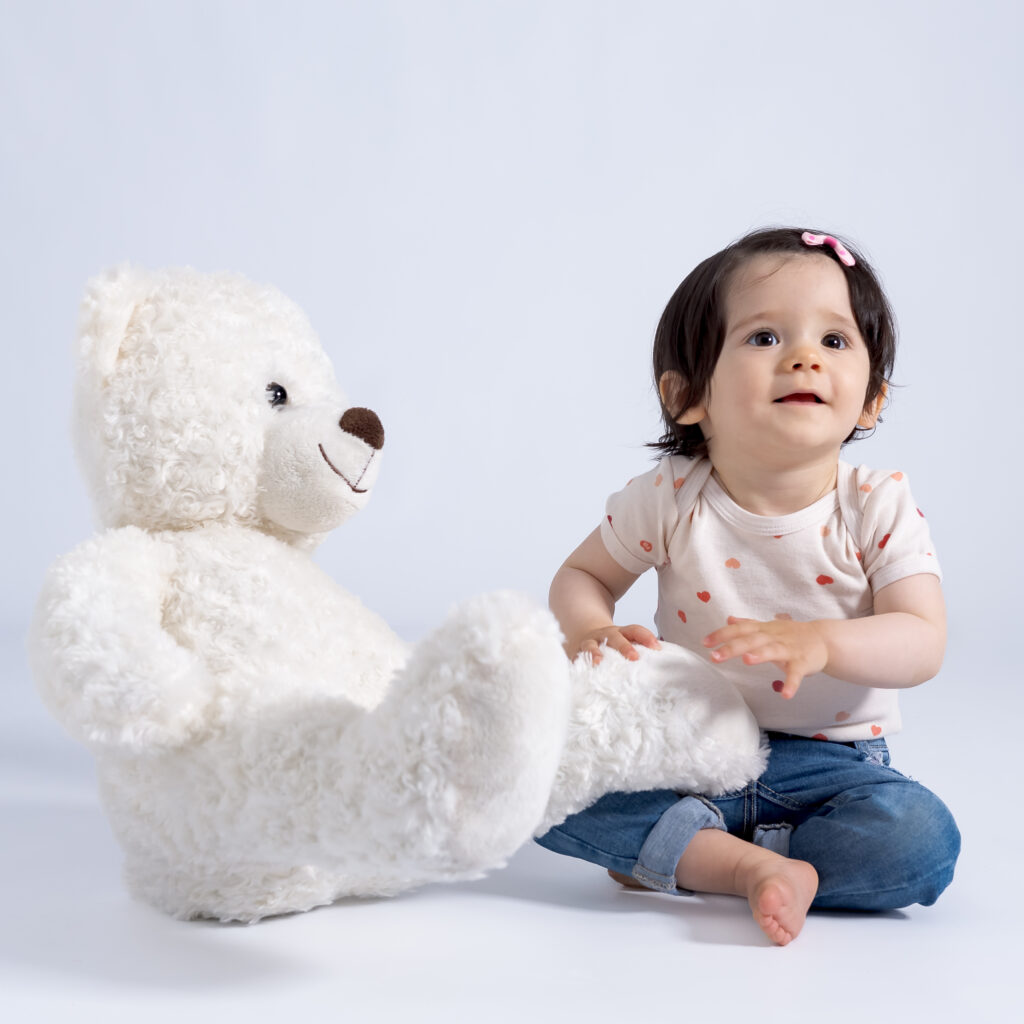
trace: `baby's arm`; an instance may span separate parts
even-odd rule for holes
[[[774,663],[787,672],[781,696],[788,698],[794,696],[804,676],[819,672],[856,684],[882,688],[905,688],[915,686],[937,675],[943,659],[946,634],[945,604],[938,577],[921,573],[890,584],[874,594],[874,615],[852,620],[780,621],[764,622],[731,618],[728,625],[705,638],[705,647],[714,648],[712,659],[718,663],[740,656],[746,664]]]
[[[649,629],[637,624],[620,627],[613,625],[614,604],[632,585],[639,576],[622,568],[608,552],[601,538],[600,530],[594,530],[569,557],[555,575],[550,588],[549,603],[566,637],[565,650],[571,659],[580,653],[589,653],[596,665],[601,659],[600,644],[604,642],[630,660],[636,660],[638,656],[633,643],[657,649],[660,645],[656,637]]]

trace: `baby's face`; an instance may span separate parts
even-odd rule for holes
[[[726,334],[706,405],[683,415],[704,414],[700,421],[713,461],[717,452],[791,456],[823,457],[838,449],[856,425],[871,426],[877,417],[877,408],[864,409],[870,369],[868,350],[855,321],[844,274],[838,263],[818,254],[803,256],[758,256],[738,269],[725,296]]]

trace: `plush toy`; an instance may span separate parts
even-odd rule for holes
[[[503,864],[520,843],[610,790],[667,784],[722,793],[758,773],[763,759],[756,725],[737,694],[723,686],[712,667],[677,649],[630,664],[611,651],[599,666],[568,665],[554,618],[522,597],[502,592],[469,600],[415,650],[319,569],[308,555],[323,535],[366,504],[377,478],[385,432],[375,412],[347,405],[312,328],[300,310],[277,291],[236,276],[121,268],[92,282],[82,306],[75,437],[104,532],[57,561],[48,574],[32,625],[30,652],[38,686],[50,709],[96,756],[103,802],[125,855],[125,876],[132,892],[176,916],[248,921],[328,903],[342,896],[392,894],[429,881],[469,878]]]

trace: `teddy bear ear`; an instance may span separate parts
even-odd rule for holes
[[[122,264],[92,279],[88,284],[80,307],[78,351],[81,369],[101,381],[107,379],[113,370],[133,314],[147,292],[151,275],[145,270]]]

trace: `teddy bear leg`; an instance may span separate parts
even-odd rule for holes
[[[548,807],[536,834],[541,834],[610,792],[671,788],[679,791],[716,795],[738,788],[764,771],[767,750],[755,720],[734,685],[713,665],[689,650],[664,642],[660,650],[641,649],[639,661],[629,661],[613,650],[607,650],[598,666],[580,657],[571,666],[573,694],[568,738]]]
[[[545,809],[565,738],[569,697],[569,665],[562,650],[557,624],[552,616],[518,595],[503,593],[474,598],[457,609],[445,624],[416,648],[405,669],[394,680],[385,700],[370,714],[354,724],[348,743],[358,761],[351,777],[374,779],[374,793],[363,822],[377,844],[377,885],[390,882],[400,888],[432,880],[477,877],[485,870],[500,866],[532,834]]]

